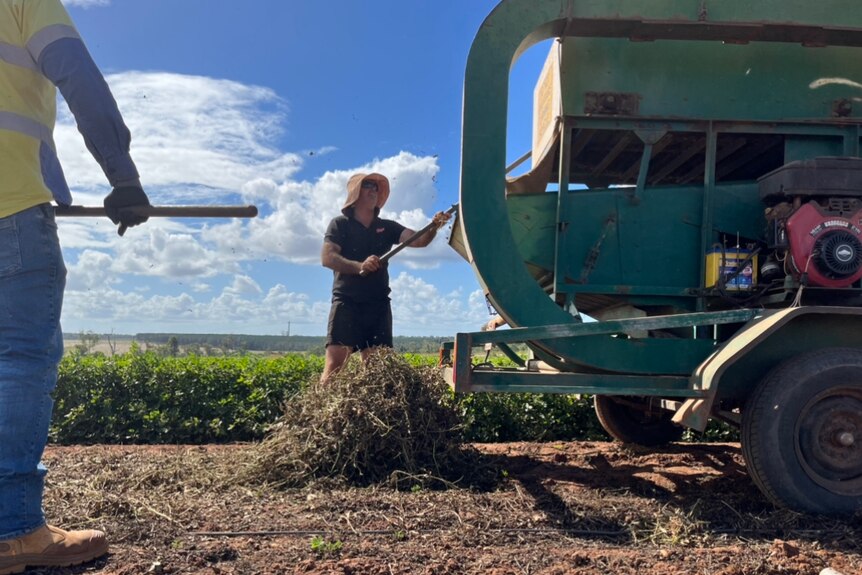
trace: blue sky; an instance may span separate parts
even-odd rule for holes
[[[118,239],[108,221],[64,218],[59,225],[69,274],[62,325],[68,334],[88,330],[102,333],[191,332],[324,335],[333,274],[318,263],[323,231],[344,200],[347,177],[358,171],[377,170],[391,177],[393,190],[383,215],[416,229],[458,199],[462,92],[466,57],[475,32],[497,2],[493,0],[243,0],[63,0],[93,56],[105,74],[132,133],[132,153],[153,204],[256,203],[262,215],[254,220],[153,220]],[[395,335],[446,335],[478,329],[489,315],[472,269],[447,246],[448,228],[426,249],[407,249],[390,263]],[[65,105],[61,105],[55,140],[77,204],[97,205],[108,190],[103,174],[87,152]],[[547,42],[528,51],[512,70],[508,156],[512,161],[530,148],[532,91],[548,49]]]

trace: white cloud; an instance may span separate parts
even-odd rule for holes
[[[251,220],[181,220],[154,218],[119,238],[113,225],[104,218],[65,218],[59,223],[69,274],[63,320],[71,332],[81,329],[120,333],[159,331],[281,333],[290,321],[294,333],[323,334],[327,323],[330,284],[313,288],[313,296],[255,274],[254,267],[266,262],[268,277],[296,277],[295,269],[281,274],[283,266],[312,265],[319,274],[319,254],[325,229],[346,198],[346,182],[354,172],[382,172],[390,178],[392,193],[381,215],[418,230],[430,220],[437,195],[434,181],[439,169],[436,159],[402,152],[391,157],[374,159],[362,165],[329,171],[314,179],[298,179],[304,159],[334,152],[333,146],[322,147],[314,152],[286,153],[277,147],[287,119],[288,104],[267,88],[210,78],[163,73],[128,72],[107,77],[133,136],[132,153],[153,203],[195,204],[251,202],[260,206],[261,216]],[[488,317],[483,307],[475,306],[472,294],[440,293],[434,285],[404,272],[392,279],[396,333],[430,335],[482,324]],[[67,109],[59,118],[56,139],[66,173],[78,204],[99,205],[107,189],[104,177],[82,141]],[[440,236],[429,248],[404,250],[397,260],[411,269],[435,266],[455,256]]]
[[[294,331],[300,333],[320,333],[325,327],[329,309],[329,301],[311,301],[307,295],[291,292],[285,286],[278,284],[264,292],[254,279],[238,274],[229,286],[208,300],[201,300],[185,292],[175,295],[145,295],[140,293],[123,291],[109,285],[91,289],[67,289],[63,322],[73,327],[69,331],[76,331],[75,326],[83,326],[98,332],[135,333],[145,331],[166,331],[275,334],[284,330],[289,322],[294,326],[306,326]],[[142,327],[141,318],[146,318],[146,327]],[[191,290],[196,291],[197,283]]]
[[[97,289],[114,284],[117,280],[110,271],[112,257],[108,253],[88,249],[82,252],[74,265],[68,265],[67,282],[67,290],[83,291]]]
[[[280,152],[273,143],[281,134],[287,113],[287,104],[268,88],[246,85],[226,80],[166,73],[125,72],[108,76],[107,80],[132,134],[132,154],[141,174],[142,183],[151,195],[177,203],[187,199],[199,203],[212,203],[219,194],[237,193],[244,184],[258,177],[268,177],[277,181],[287,180],[303,165],[301,155]],[[62,106],[55,137],[61,161],[74,192],[106,186],[105,178],[84,145],[68,109]]]
[[[407,152],[402,152],[393,157],[375,160],[364,165],[349,169],[327,172],[315,182],[301,181],[289,181],[279,184],[269,179],[258,179],[248,182],[243,189],[243,195],[249,201],[262,201],[272,203],[274,212],[250,222],[247,240],[254,249],[294,263],[314,263],[318,261],[323,236],[330,220],[339,214],[346,197],[346,184],[352,174],[359,172],[379,172],[387,175],[391,184],[391,195],[380,216],[398,221],[412,229],[419,229],[430,221],[436,193],[434,179],[439,169],[435,158],[419,157]],[[450,256],[443,242],[436,242],[426,250],[407,250],[399,259],[412,267],[427,267],[430,261]],[[239,228],[229,225],[214,231],[218,235],[231,238],[232,245],[240,241]]]
[[[176,295],[151,294],[135,291],[124,291],[113,282],[102,282],[109,274],[100,275],[92,270],[97,267],[99,254],[89,254],[69,273],[81,279],[67,289],[63,320],[71,332],[89,329],[101,333],[134,333],[146,331],[162,331],[277,334],[285,331],[290,323],[293,333],[324,335],[330,306],[328,293],[313,298],[306,294],[290,291],[284,284],[277,284],[265,290],[250,276],[237,274],[230,284],[207,300],[184,291]],[[477,329],[489,319],[481,292],[471,293],[465,298],[459,291],[443,295],[436,287],[421,279],[403,272],[392,280],[392,303],[395,334],[400,335],[448,335],[466,329]],[[159,327],[142,327],[141,318],[146,318],[146,325]],[[196,293],[198,285],[192,284],[189,291]]]
[[[152,203],[236,203],[241,187],[259,177],[284,182],[302,165],[299,155],[282,153],[273,143],[280,135],[288,106],[269,89],[222,80],[173,74],[131,72],[107,77],[133,136],[132,152]],[[168,278],[212,277],[217,274],[239,274],[241,262],[260,250],[240,246],[243,223],[235,220],[218,228],[237,231],[221,236],[200,222],[152,218],[146,225],[129,229],[124,238],[117,238],[116,227],[104,218],[67,218],[60,222],[61,241],[65,249],[95,249],[104,254],[101,264],[115,274],[130,274]],[[107,190],[103,174],[86,149],[67,109],[59,118],[55,137],[67,177],[73,188],[76,203],[99,206]],[[86,259],[71,268],[84,270]]]
[[[111,0],[62,0],[62,3],[67,6],[75,6],[85,8],[104,6],[110,5]]]
[[[203,242],[228,262],[228,270],[235,273],[232,263],[247,258],[269,257],[300,264],[317,264],[323,235],[331,218],[337,215],[346,195],[346,182],[355,171],[378,171],[390,177],[392,193],[381,215],[418,230],[430,220],[437,192],[434,183],[439,167],[434,157],[421,157],[405,152],[348,169],[327,172],[313,182],[293,179],[303,164],[303,155],[281,152],[275,144],[286,118],[287,104],[268,89],[222,80],[163,73],[128,72],[107,78],[133,135],[132,153],[152,202],[198,204],[241,200],[261,205],[262,215],[249,222],[219,222],[193,231],[192,224],[152,219],[146,226],[128,231],[129,237],[149,233],[149,248],[130,255],[114,235],[114,227],[104,220],[66,220],[61,230],[64,246],[74,248],[102,248],[111,243],[132,259],[117,266],[125,271],[178,275],[194,274],[214,260],[214,254],[192,244]],[[56,136],[61,159],[78,203],[99,205],[107,190],[103,175],[84,146],[68,111],[59,118]],[[428,249],[407,249],[398,259],[412,268],[433,267],[442,259],[455,257],[439,238]],[[160,263],[152,267],[137,264],[132,260],[150,257]],[[173,257],[201,257],[199,262],[183,265]],[[168,246],[172,253],[161,253]],[[321,153],[332,152],[328,146]]]
[[[422,335],[441,335],[454,334],[457,330],[471,329],[478,330],[488,319],[489,315],[484,303],[484,297],[480,291],[470,294],[466,301],[460,292],[445,294],[440,293],[437,287],[415,276],[403,272],[391,280],[391,294],[394,329],[395,333]]]
[[[254,295],[261,294],[262,292],[261,288],[255,280],[249,276],[245,275],[238,275],[234,277],[234,281],[231,287],[225,289],[225,293],[229,293],[241,296],[246,295]]]

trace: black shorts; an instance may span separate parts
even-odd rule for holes
[[[333,300],[330,312],[326,345],[341,345],[350,347],[353,352],[376,346],[392,347],[392,318],[390,302],[386,300],[381,302],[357,303],[340,300]]]

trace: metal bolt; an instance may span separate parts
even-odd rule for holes
[[[839,444],[844,447],[852,447],[855,443],[855,439],[854,434],[850,432],[845,431],[839,433],[836,438]]]

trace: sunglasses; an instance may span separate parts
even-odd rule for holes
[[[378,189],[378,185],[376,182],[372,181],[363,181],[361,184],[361,188],[364,189],[373,189],[377,190]]]

